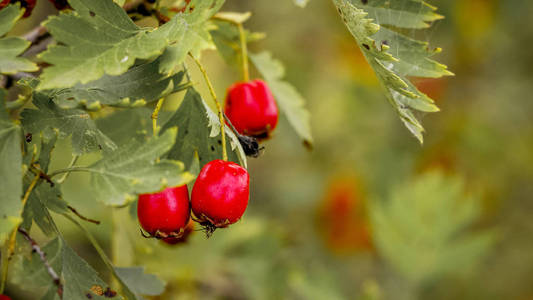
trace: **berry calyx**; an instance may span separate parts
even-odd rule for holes
[[[25,11],[23,15],[23,18],[27,18],[31,15],[32,11],[36,4],[36,0],[2,0],[0,3],[0,9],[4,8],[5,7],[11,3],[12,4],[18,2],[20,2],[21,7],[25,8]]]
[[[168,188],[160,192],[139,195],[137,212],[140,225],[151,237],[160,238],[177,237],[181,237],[184,233],[190,218],[190,210],[188,189],[186,185],[176,187]]]
[[[248,82],[239,82],[229,87],[227,93],[225,107],[224,109],[227,116],[237,131],[242,134],[252,136],[259,138],[264,138],[269,137],[271,133],[276,127],[278,120],[278,109],[274,98],[270,90],[264,81],[258,79]]]
[[[183,233],[181,237],[171,237],[163,238],[162,241],[167,244],[170,245],[174,245],[186,243],[189,237],[194,231],[195,230],[194,225],[195,224],[191,218],[185,228]]]
[[[203,225],[209,236],[216,228],[223,228],[238,221],[242,216],[246,209],[249,198],[249,175],[246,169],[235,163],[222,160],[213,160],[205,165],[200,172],[193,187],[191,198],[191,202],[192,210],[197,221]]]

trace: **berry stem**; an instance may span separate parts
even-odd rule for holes
[[[153,136],[156,136],[158,132],[157,123],[158,116],[159,112],[162,107],[164,100],[164,98],[160,98],[162,99],[159,99],[153,112],[151,116],[152,120],[153,130]]]
[[[246,82],[250,81],[249,80],[249,68],[248,64],[247,45],[246,38],[244,30],[242,23],[237,23],[237,26],[239,30],[239,34],[241,46],[242,65],[243,79]]]
[[[68,167],[66,168],[70,168],[74,167],[74,166],[79,158],[79,155],[74,155]],[[56,182],[59,184],[63,183],[67,178],[69,176],[70,172],[65,172],[65,174]]]
[[[221,137],[222,147],[222,159],[226,162],[228,159],[226,144],[225,134],[224,115],[221,105],[217,98],[213,87],[209,79],[206,71],[203,66],[198,59],[194,57],[190,52],[189,56],[193,59],[200,70],[201,71],[209,89],[211,95],[217,107],[220,124]]]

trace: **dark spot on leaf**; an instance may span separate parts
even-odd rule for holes
[[[30,143],[32,140],[32,133],[28,133],[25,135],[25,139],[27,143]]]
[[[92,299],[93,298],[91,294],[89,293],[87,293],[86,296],[88,299]]]
[[[188,130],[185,130],[185,135],[186,135],[190,132]]]
[[[345,19],[343,16],[343,22],[346,23],[347,23],[346,17]]]
[[[368,0],[361,0],[362,4],[367,4],[368,2]]]
[[[102,150],[102,146],[99,144],[98,143],[98,147],[101,151]]]
[[[365,49],[370,50],[370,47],[366,44],[362,44]]]
[[[112,298],[116,296],[117,295],[116,291],[111,290],[108,286],[107,289],[105,291],[103,295],[108,298]]]
[[[387,40],[383,40],[381,43],[383,44],[381,45],[389,45]]]
[[[218,144],[221,145],[222,144],[221,140],[217,140]]]
[[[97,15],[92,11],[89,12],[89,13],[91,17],[95,17]]]
[[[342,15],[342,11],[339,7],[338,9],[337,7],[338,13]]]
[[[202,159],[199,155],[199,161],[203,160]]]
[[[213,146],[211,146],[211,151],[215,151],[215,147]]]
[[[72,97],[68,97],[70,98],[67,98],[67,100],[74,100],[76,98]]]

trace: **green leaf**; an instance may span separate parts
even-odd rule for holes
[[[111,205],[124,205],[134,200],[137,194],[157,191],[169,186],[177,186],[185,184],[192,180],[193,176],[185,171],[182,163],[174,160],[156,160],[163,155],[172,147],[176,140],[177,128],[171,128],[159,137],[153,137],[146,141],[134,140],[115,151],[107,154],[100,161],[82,170],[91,172],[91,181],[95,191],[95,197],[106,204]]]
[[[397,30],[404,28],[423,28],[428,27],[429,23],[443,17],[434,13],[435,8],[430,6],[422,0],[402,0],[396,1],[370,0],[365,4],[358,1],[340,0],[333,0],[343,21],[353,36],[370,65],[374,70],[386,92],[387,98],[397,112],[404,124],[415,137],[422,143],[424,129],[415,116],[415,111],[430,112],[435,112],[439,110],[432,99],[422,93],[408,80],[406,76],[429,77],[437,77],[453,75],[445,66],[428,58],[441,50],[429,48],[427,43],[412,39],[404,35]],[[387,27],[380,27],[380,25],[387,25],[398,29],[394,30]],[[376,18],[377,24],[369,17]]]
[[[198,58],[202,50],[215,48],[213,44],[212,39],[209,33],[213,26],[209,20],[220,8],[224,3],[224,1],[208,1],[203,0],[199,1],[193,1],[190,5],[194,5],[194,9],[191,13],[185,14],[178,14],[172,20],[166,24],[173,33],[173,44],[168,47],[161,57],[160,72],[165,73],[170,73],[180,66],[189,52],[194,56]]]
[[[144,274],[144,267],[115,267],[116,271],[118,275],[124,282],[127,286],[131,287],[132,291],[138,296],[138,299],[143,299],[139,296],[143,295],[152,296],[160,295],[164,291],[165,287],[165,283],[161,280],[155,275],[149,274]]]
[[[140,28],[134,24],[123,9],[111,0],[70,0],[70,5],[76,10],[71,13],[49,18],[44,24],[47,29],[60,44],[51,47],[45,52],[41,54],[42,59],[53,65],[45,69],[41,77],[41,82],[38,88],[43,89],[70,87],[79,82],[86,84],[101,77],[105,74],[112,75],[119,75],[125,73],[134,63],[136,59],[149,59],[162,54],[169,44],[185,53],[195,50],[197,46],[196,40],[198,33],[195,28],[203,26],[205,21],[222,5],[223,1],[208,0],[199,2],[193,11],[187,14],[178,14],[165,24],[157,29]],[[168,66],[174,71],[172,63],[178,64],[177,60],[169,61],[163,56],[161,66]],[[171,70],[166,69],[167,73]]]
[[[475,232],[468,230],[478,219],[481,209],[478,202],[464,194],[463,182],[456,178],[447,178],[439,173],[430,173],[421,176],[413,182],[399,186],[391,191],[388,201],[374,203],[370,210],[375,242],[380,253],[388,262],[409,279],[418,283],[423,280],[434,278],[449,273],[457,273],[471,268],[489,249],[493,241],[493,234],[489,231]]]
[[[368,13],[370,18],[377,20],[380,25],[390,25],[403,28],[415,28],[417,29],[430,27],[431,23],[444,17],[435,13],[436,8],[421,0],[404,0],[398,1],[376,0],[368,0],[363,5],[362,1],[358,1],[352,0],[351,3],[356,7],[364,10]]]
[[[25,131],[34,134],[42,131],[44,138],[49,138],[56,133],[53,132],[58,129],[60,138],[65,138],[72,135],[72,141],[73,153],[76,155],[95,151],[100,149],[109,150],[116,150],[116,145],[97,128],[94,122],[86,111],[78,109],[62,109],[55,104],[49,97],[41,93],[34,93],[33,102],[38,109],[24,109],[21,114],[22,118],[22,123]]]
[[[219,118],[206,104],[196,90],[189,88],[185,97],[179,108],[166,124],[165,124],[160,132],[165,133],[176,126],[179,128],[177,140],[180,142],[175,143],[168,153],[167,157],[171,159],[176,159],[184,162],[188,170],[194,162],[196,152],[199,160],[200,168],[211,160],[222,159],[222,149]],[[225,130],[227,138],[227,147],[229,159],[242,165],[246,166],[246,158],[241,146],[237,138],[226,125]]]
[[[23,220],[20,217],[22,208],[21,204],[22,190],[22,165],[21,142],[21,132],[20,127],[15,124],[10,120],[5,107],[5,101],[6,91],[0,88],[0,178],[0,190],[2,194],[0,202],[1,209],[0,218],[0,245],[2,245],[11,231]]]
[[[40,181],[29,196],[22,215],[24,220],[20,227],[22,227],[29,231],[32,225],[32,220],[40,228],[45,235],[50,236],[54,235],[57,231],[57,229],[49,212],[49,209],[58,213],[67,213],[67,203],[62,198],[60,188],[56,183],[53,187],[48,182]],[[25,176],[25,186],[28,186],[32,179],[31,176]]]
[[[0,73],[7,74],[14,74],[20,71],[30,72],[39,70],[36,64],[24,58],[18,57],[31,43],[30,42],[18,37],[5,37],[0,39]],[[9,5],[1,10],[0,11],[0,37],[1,37],[8,33],[17,21],[22,15],[24,11],[20,9],[20,5]]]
[[[153,134],[152,129],[151,110],[145,107],[139,107],[122,110],[118,110],[105,117],[96,119],[96,123],[99,129],[115,143],[120,146],[130,143],[132,138],[142,141],[148,136]],[[169,117],[169,114],[160,111],[158,118],[158,123],[162,125],[164,117]]]
[[[219,53],[229,65],[233,66],[240,69],[242,64],[242,57],[239,28],[236,25],[229,22],[218,19],[216,19],[214,23],[216,25],[215,29],[211,31],[211,35],[214,42]],[[251,32],[245,29],[245,38],[247,43],[255,42],[264,38],[266,34],[257,32]],[[222,17],[233,19],[233,21],[241,21],[249,14],[241,14],[245,16],[238,17],[232,16],[226,16],[227,13],[222,15]],[[214,16],[216,17],[220,17],[221,13]]]
[[[125,73],[121,75],[115,76],[105,75],[99,79],[85,84],[78,84],[71,88],[59,89],[47,91],[47,93],[59,107],[68,108],[83,107],[92,110],[100,109],[102,105],[123,107],[143,105],[157,100],[170,94],[184,89],[187,84],[181,84],[183,77],[183,71],[171,76],[164,75],[159,73],[160,59],[155,61],[134,66]]]
[[[283,66],[279,61],[274,59],[269,52],[262,52],[262,53],[250,55],[251,60],[267,82],[281,110],[287,117],[289,122],[303,140],[306,145],[311,145],[313,140],[311,135],[310,114],[308,110],[304,107],[305,103],[303,98],[294,87],[287,82],[282,80],[285,72]]]

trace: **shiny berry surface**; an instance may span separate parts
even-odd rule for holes
[[[202,223],[207,223],[215,227],[225,227],[238,221],[241,217],[246,209],[249,198],[249,175],[247,170],[235,163],[221,160],[213,160],[204,166],[197,178],[192,191],[191,202],[193,212],[196,218]]]
[[[278,121],[278,108],[275,100],[270,90],[264,81],[258,79],[248,82],[240,82],[235,84],[228,88],[224,110],[233,125],[239,133],[246,135],[260,137],[268,137],[275,128]]]
[[[137,211],[139,221],[143,229],[151,235],[157,237],[165,237],[165,235],[176,235],[182,233],[188,223],[190,216],[190,210],[188,190],[186,185],[168,188],[160,192],[148,194],[143,194],[139,195]]]

